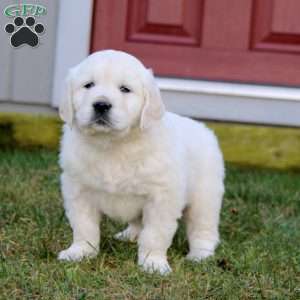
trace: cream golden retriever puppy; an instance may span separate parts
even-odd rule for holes
[[[223,158],[216,138],[213,132],[200,123],[166,111],[151,71],[145,68],[141,62],[127,53],[111,50],[106,50],[92,54],[77,66],[71,69],[66,81],[66,91],[59,110],[61,118],[65,121],[64,132],[61,144],[60,164],[62,169],[61,184],[65,210],[73,231],[73,244],[58,255],[60,260],[79,260],[97,255],[99,249],[100,235],[99,224],[103,215],[129,223],[128,228],[114,236],[119,240],[138,241],[138,263],[146,271],[164,274],[171,271],[167,258],[167,251],[170,246],[177,227],[177,221],[182,215],[186,223],[189,246],[188,260],[199,261],[213,254],[219,239],[218,228],[219,216],[224,188],[223,184],[224,174]]]

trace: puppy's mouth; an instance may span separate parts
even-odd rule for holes
[[[95,115],[92,119],[90,123],[87,125],[92,126],[93,126],[109,128],[113,128],[114,126],[112,122],[107,116],[103,116]]]
[[[108,121],[101,118],[102,119],[96,119],[94,120],[94,124],[96,124],[100,126],[105,126],[103,127],[109,126],[110,127],[110,125],[108,123]]]

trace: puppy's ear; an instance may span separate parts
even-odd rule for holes
[[[157,120],[161,119],[165,111],[165,107],[162,100],[158,86],[156,85],[154,77],[151,69],[148,69],[146,75],[144,79],[143,89],[144,99],[144,106],[142,110],[140,122],[140,127],[142,130],[151,127],[152,123],[153,123]]]
[[[63,94],[63,96],[60,102],[59,109],[59,115],[61,119],[65,122],[72,128],[74,117],[73,96],[72,79],[73,75],[72,74],[72,70],[70,70],[67,76],[64,85],[65,83]]]

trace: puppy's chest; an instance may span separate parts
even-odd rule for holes
[[[81,173],[82,179],[86,184],[94,189],[103,191],[107,193],[120,193],[141,195],[145,193],[144,187],[145,179],[142,173],[143,163],[134,157],[126,157],[126,155],[116,155],[103,154],[95,156],[91,155],[85,158],[83,165],[85,170]]]

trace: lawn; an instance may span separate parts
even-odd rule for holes
[[[232,165],[227,166],[226,190],[221,219],[221,233],[222,241],[214,257],[199,264],[188,263],[183,257],[187,252],[187,244],[182,223],[169,252],[169,258],[174,273],[165,277],[145,274],[136,266],[137,254],[136,245],[113,240],[112,235],[125,225],[105,220],[102,225],[103,229],[100,253],[97,258],[77,263],[59,263],[56,258],[58,252],[68,246],[71,240],[71,231],[63,211],[59,187],[59,168],[57,164],[57,153],[43,150],[31,152],[18,150],[10,151],[0,151],[0,299],[158,299],[300,299],[300,174],[266,170],[257,170],[240,168]]]

